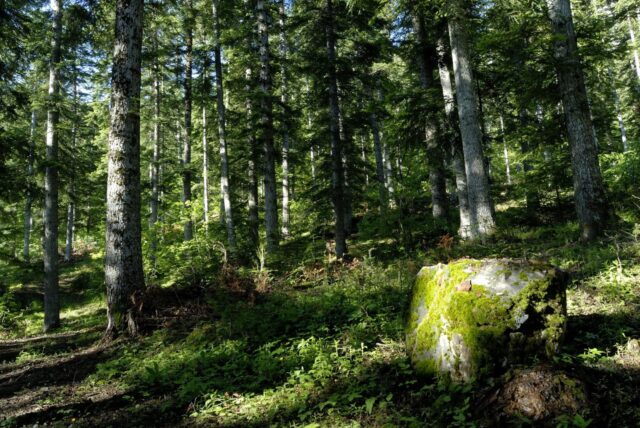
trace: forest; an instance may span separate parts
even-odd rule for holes
[[[0,0],[0,427],[530,427],[638,427],[640,421],[640,0]]]

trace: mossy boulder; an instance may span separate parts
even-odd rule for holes
[[[416,371],[425,374],[445,375],[455,381],[470,381],[533,358],[546,358],[556,353],[564,334],[566,322],[566,293],[567,275],[549,264],[505,259],[488,259],[482,260],[464,259],[453,262],[424,268],[419,272],[413,291],[406,335],[408,352]]]

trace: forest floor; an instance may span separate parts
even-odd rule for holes
[[[151,286],[142,308],[140,339],[101,342],[105,316],[100,255],[84,255],[62,268],[62,330],[41,336],[41,296],[33,266],[0,266],[13,299],[0,310],[0,427],[44,425],[55,426],[218,426],[222,427],[279,426],[332,427],[341,426],[448,426],[533,425],[524,418],[505,418],[485,403],[500,383],[496,380],[463,386],[415,377],[404,352],[403,329],[406,306],[414,276],[421,266],[463,257],[540,257],[569,271],[574,279],[568,291],[569,323],[566,341],[553,366],[586,384],[589,404],[580,414],[565,415],[546,422],[552,426],[639,426],[640,410],[640,233],[629,229],[587,247],[566,239],[576,231],[573,225],[514,232],[489,246],[451,245],[445,240],[410,258],[394,258],[392,240],[353,246],[354,260],[346,264],[323,262],[303,263],[281,276],[273,272],[260,290],[252,289],[248,276],[228,267],[210,278],[171,287]],[[378,259],[370,257],[373,246]]]

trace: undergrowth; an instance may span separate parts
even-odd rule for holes
[[[464,245],[444,236],[427,242],[408,257],[392,254],[393,240],[385,238],[356,242],[350,247],[355,260],[342,264],[316,255],[309,260],[281,260],[274,267],[228,268],[207,264],[207,257],[219,258],[220,251],[197,243],[180,249],[182,256],[194,261],[190,268],[158,281],[166,290],[194,287],[203,292],[200,304],[207,308],[194,315],[178,313],[169,323],[119,347],[83,381],[77,390],[110,387],[124,392],[132,404],[128,411],[133,419],[146,399],[163,402],[153,417],[161,421],[165,414],[186,418],[186,425],[339,427],[346,426],[446,426],[469,427],[490,425],[481,401],[494,387],[492,382],[462,386],[416,376],[407,359],[404,346],[404,328],[410,291],[418,268],[463,257],[521,257],[546,259],[573,274],[569,292],[569,331],[556,363],[568,370],[582,374],[598,403],[585,415],[566,415],[554,422],[559,426],[627,425],[640,419],[639,390],[625,380],[640,369],[635,346],[640,335],[640,293],[637,285],[640,278],[640,233],[631,227],[588,247],[573,241],[577,226],[569,224],[556,227],[511,230],[488,245]],[[99,258],[84,258],[63,272],[65,290],[63,320],[68,329],[81,329],[104,324],[104,302]],[[33,301],[19,302],[19,290],[35,282],[16,273],[7,284],[0,305],[16,324],[3,330],[5,336],[35,335],[40,307]],[[48,357],[35,350],[19,355],[19,361],[28,362]],[[517,418],[513,426],[530,426],[531,422]],[[73,413],[60,417],[64,422],[82,415]],[[262,284],[262,289],[246,288],[246,284]],[[301,244],[289,242],[291,248]]]

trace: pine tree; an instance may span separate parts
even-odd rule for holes
[[[58,136],[60,77],[62,24],[62,0],[51,0],[50,4],[53,15],[53,38],[51,48],[51,58],[49,68],[49,89],[48,93],[46,151],[47,163],[45,175],[44,241],[44,272],[45,276],[44,291],[44,332],[50,331],[60,325],[60,306],[58,292],[58,197],[59,181],[57,164],[58,160]]]
[[[136,300],[144,286],[144,277],[142,264],[140,202],[140,106],[143,0],[117,0],[116,5],[116,22],[111,85],[112,89],[108,165],[106,247],[105,268],[105,279],[107,290],[107,314],[108,320],[107,335],[114,335],[125,328],[130,335],[137,335]]]
[[[456,93],[463,148],[468,195],[470,210],[470,238],[484,238],[491,235],[495,232],[495,223],[484,154],[482,144],[482,131],[478,106],[478,100],[471,62],[471,57],[466,26],[468,25],[463,0],[451,0],[448,4],[449,9],[448,25],[452,54],[456,88]]]
[[[589,103],[574,28],[570,0],[547,0],[549,15],[555,37],[555,55],[559,89],[561,91],[567,129],[571,146],[571,151],[576,209],[581,228],[581,238],[586,241],[592,240],[601,234],[607,220],[607,203],[598,160],[598,153],[590,111]]]

